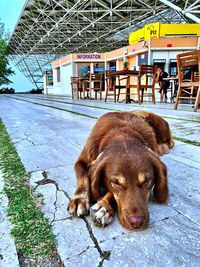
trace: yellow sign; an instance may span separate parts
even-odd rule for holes
[[[200,36],[200,24],[161,24],[157,22],[151,24],[145,25],[145,27],[141,29],[131,33],[129,36],[129,44],[131,45],[135,43],[137,43],[143,40],[147,40],[151,38],[157,38],[167,36]]]
[[[134,32],[129,35],[129,44],[132,44],[137,43],[143,40],[144,40],[144,28],[141,29]]]
[[[129,44],[132,44],[137,43],[141,41],[150,39],[151,38],[157,38],[159,37],[160,23],[154,23],[146,25],[145,26],[145,27],[130,34],[129,37]]]
[[[160,37],[165,36],[185,36],[183,35],[192,36],[200,36],[200,24],[161,24],[160,27]]]
[[[145,26],[145,40],[147,40],[151,38],[157,38],[159,37],[160,23],[154,23],[146,25]]]

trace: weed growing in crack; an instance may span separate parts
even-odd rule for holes
[[[0,121],[0,167],[3,173],[5,184],[4,189],[9,199],[8,215],[13,226],[11,232],[15,240],[16,244],[18,250],[31,259],[37,259],[44,257],[51,256],[52,252],[55,247],[55,239],[51,231],[49,223],[40,210],[41,202],[41,195],[39,198],[34,190],[30,187],[28,182],[30,178],[25,169],[17,153],[1,120]]]
[[[200,146],[200,142],[190,140],[183,138],[177,137],[173,137],[175,140],[189,144],[197,146]]]

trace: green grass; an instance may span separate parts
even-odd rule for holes
[[[3,173],[4,182],[5,182],[4,190],[7,195],[9,200],[8,215],[13,226],[11,234],[13,235],[18,250],[31,259],[37,260],[41,257],[47,257],[51,255],[54,247],[55,247],[55,239],[51,231],[48,221],[44,216],[39,208],[41,205],[41,200],[29,185],[29,177],[18,155],[16,150],[11,141],[2,121],[0,119],[0,167]]]
[[[172,138],[178,141],[193,145],[198,146],[200,147],[200,142],[190,140],[183,138],[178,137],[174,137]]]

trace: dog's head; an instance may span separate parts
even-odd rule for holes
[[[117,152],[101,153],[91,167],[91,194],[94,201],[97,201],[101,196],[101,188],[102,186],[112,193],[117,204],[119,221],[126,229],[144,229],[147,227],[149,219],[148,204],[149,192],[153,187],[153,193],[156,200],[160,203],[166,203],[168,196],[167,175],[166,166],[162,163],[157,155],[145,148],[139,151],[129,151],[125,155]]]

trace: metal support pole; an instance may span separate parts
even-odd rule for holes
[[[188,12],[187,12],[176,5],[172,3],[170,2],[172,1],[164,0],[158,0],[161,2],[175,10],[179,11],[181,13],[185,16],[189,18],[197,23],[200,23],[200,19],[194,15]]]

